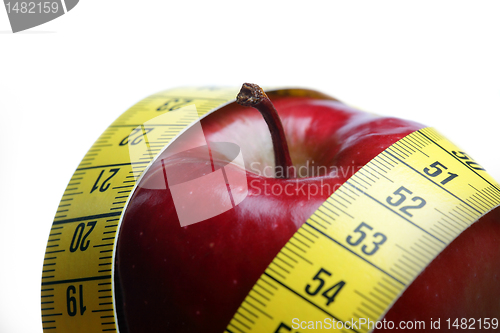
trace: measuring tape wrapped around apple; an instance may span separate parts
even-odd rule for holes
[[[304,332],[310,330],[337,330],[343,332],[365,332],[400,328],[456,330],[467,328],[497,330],[500,313],[500,217],[496,208],[500,203],[500,187],[477,162],[434,130],[410,121],[375,116],[352,108],[319,92],[302,89],[278,89],[265,92],[256,85],[244,84],[241,90],[223,88],[183,88],[159,92],[139,102],[117,119],[92,146],[71,178],[53,222],[44,261],[41,296],[43,332]]]

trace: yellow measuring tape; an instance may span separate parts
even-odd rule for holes
[[[386,312],[404,290],[432,260],[460,233],[487,212],[500,204],[500,187],[476,162],[433,129],[423,129],[407,136],[377,156],[340,187],[305,223],[279,253],[255,285],[227,327],[227,332],[286,332],[295,328],[297,315],[311,321],[322,321],[327,317],[342,325],[351,320],[377,320]],[[99,138],[85,156],[67,186],[52,225],[44,260],[41,295],[42,320],[44,332],[118,332],[114,301],[113,282],[114,251],[120,219],[139,178],[165,146],[197,120],[179,115],[170,117],[168,123],[150,122],[160,114],[194,104],[200,117],[234,100],[239,89],[207,88],[173,89],[155,94],[137,103],[119,117]],[[141,154],[130,154],[128,146],[133,142],[139,143],[145,134],[153,144],[145,145]],[[312,91],[296,89],[276,92],[322,98],[321,94]],[[370,331],[366,325],[355,331],[364,332]]]

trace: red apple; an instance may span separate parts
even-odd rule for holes
[[[275,95],[272,99],[278,114],[273,113],[272,103],[256,101],[258,110],[233,103],[204,118],[201,122],[209,147],[215,142],[231,142],[240,146],[245,166],[233,165],[224,153],[212,150],[213,165],[207,165],[204,148],[187,149],[174,155],[160,157],[133,194],[123,219],[117,243],[115,277],[119,325],[121,333],[154,332],[223,332],[235,312],[264,270],[294,233],[327,198],[356,171],[393,143],[423,126],[411,121],[375,116],[352,108],[338,101],[313,98]],[[498,211],[494,211],[465,231],[436,258],[408,289],[387,314],[386,319],[397,323],[401,320],[420,320],[500,316],[500,310],[500,227]],[[233,208],[206,220],[182,227],[173,200],[171,178],[167,177],[169,185],[162,189],[167,171],[174,172],[180,168],[182,172],[175,175],[178,184],[218,169],[247,177],[248,196]],[[198,211],[208,210],[226,194],[215,188],[205,194],[207,200],[199,202]],[[187,148],[206,144],[186,131],[178,142],[188,142]],[[282,172],[293,163],[295,172]],[[231,188],[235,202],[239,188]],[[246,86],[247,90],[259,91],[253,86]],[[246,104],[256,102],[250,98]]]

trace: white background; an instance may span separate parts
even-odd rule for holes
[[[320,90],[367,111],[414,120],[435,127],[479,161],[496,179],[500,179],[500,155],[498,151],[500,96],[500,2],[496,1],[244,1],[166,1],[82,0],[71,12],[53,21],[22,33],[12,34],[5,9],[0,11],[0,333],[41,332],[40,307],[40,279],[46,242],[54,214],[67,183],[83,155],[106,127],[132,104],[157,91],[183,85],[221,85],[238,86],[245,81],[264,85],[304,86]]]

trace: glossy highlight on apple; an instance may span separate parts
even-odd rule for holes
[[[160,170],[160,172],[151,172],[140,181],[138,186],[142,188],[170,191],[180,224],[183,227],[200,222],[221,214],[233,208],[245,199],[248,193],[248,188],[241,149],[237,144],[229,142],[207,142],[194,104],[158,116],[135,128],[131,133],[127,142],[131,159],[139,164],[146,154],[155,154],[160,148],[153,135],[151,124],[168,124],[180,118],[193,123],[181,137],[172,141],[151,166],[151,170]],[[198,161],[198,167],[187,173],[188,163],[194,159]],[[204,209],[200,209],[200,202],[209,202]],[[138,181],[139,173],[134,175]]]

